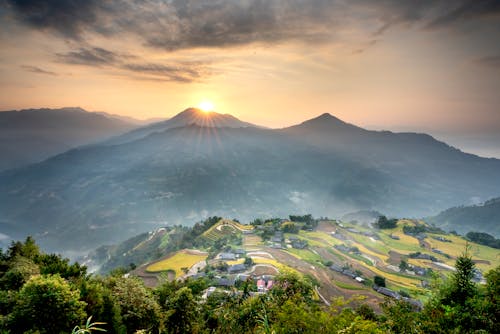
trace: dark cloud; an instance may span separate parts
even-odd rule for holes
[[[97,16],[103,8],[100,4],[101,0],[39,0],[4,0],[7,4],[14,12],[19,19],[29,25],[37,29],[53,31],[70,38],[79,39],[82,33],[91,26],[97,23]]]
[[[40,74],[48,75],[57,76],[58,74],[54,72],[45,70],[35,66],[27,65],[22,65],[21,68],[29,72]]]
[[[453,9],[438,17],[429,24],[428,27],[433,28],[438,28],[451,25],[465,20],[500,16],[500,1],[496,0],[469,0],[455,2],[456,6],[450,8]],[[453,5],[452,1],[449,5]]]
[[[56,33],[70,39],[81,40],[89,33],[111,36],[132,34],[140,38],[146,45],[167,50],[174,50],[201,47],[219,47],[243,45],[255,42],[264,43],[273,43],[285,41],[297,41],[313,43],[337,41],[340,30],[354,26],[371,31],[371,35],[380,35],[392,27],[403,24],[431,28],[439,28],[470,20],[499,14],[500,0],[362,0],[349,2],[342,0],[159,0],[142,1],[138,0],[31,0],[4,0],[18,19],[35,28]]]
[[[64,63],[106,68],[128,72],[130,77],[141,80],[164,81],[172,81],[186,83],[202,80],[211,74],[207,63],[197,62],[173,61],[170,64],[145,62],[144,60],[129,54],[123,54],[100,48],[92,47],[94,48],[81,48],[76,51],[72,51],[65,53],[56,53],[57,61]]]
[[[115,63],[119,60],[119,56],[113,52],[100,48],[95,47],[93,48],[81,48],[77,51],[73,51],[66,53],[62,54],[62,53],[57,54],[58,60],[62,62],[70,64],[74,64],[96,66],[110,65]]]
[[[494,56],[490,56],[484,57],[477,59],[476,63],[483,66],[494,67],[500,69],[500,55],[496,55]]]

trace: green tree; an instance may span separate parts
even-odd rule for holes
[[[114,300],[119,306],[121,310],[122,321],[126,327],[128,333],[133,333],[138,330],[146,329],[154,332],[159,330],[161,326],[160,307],[150,291],[146,288],[141,280],[134,278],[125,278],[121,277],[111,279],[112,292]]]
[[[384,287],[386,286],[386,282],[384,277],[376,275],[375,277],[374,275],[374,284],[375,284],[380,287]]]
[[[18,301],[12,315],[12,322],[11,330],[18,333],[30,330],[53,334],[70,332],[75,324],[82,323],[86,317],[84,309],[85,303],[79,300],[80,294],[78,290],[72,288],[69,283],[58,275],[36,276],[26,283],[20,291],[18,297]]]
[[[192,333],[197,317],[197,304],[190,289],[186,287],[183,287],[174,292],[172,296],[168,300],[166,304],[167,314],[167,320],[166,327],[170,333]]]

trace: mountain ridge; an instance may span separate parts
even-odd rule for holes
[[[313,133],[318,139],[292,132],[254,127],[233,128],[227,127],[216,128],[189,124],[160,131],[153,131],[138,139],[112,145],[107,142],[74,149],[32,166],[0,173],[0,233],[17,236],[24,230],[33,231],[44,246],[70,248],[76,243],[72,236],[86,236],[88,247],[107,241],[116,242],[155,226],[193,223],[209,216],[236,216],[249,221],[257,216],[270,217],[294,212],[300,214],[311,213],[317,216],[337,216],[359,210],[375,210],[390,215],[413,217],[427,216],[477,197],[486,199],[497,196],[500,185],[500,160],[485,159],[463,153],[426,135],[362,131],[358,137],[349,134],[344,137],[336,131]]]
[[[0,112],[0,154],[2,158],[0,162],[0,170],[18,167],[43,160],[49,157],[63,152],[74,147],[98,142],[105,139],[132,130],[136,125],[117,119],[87,111],[79,107],[68,107],[66,108],[53,109],[47,108],[4,111]]]

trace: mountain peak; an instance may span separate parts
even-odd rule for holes
[[[329,113],[324,113],[316,117],[303,122],[299,124],[285,129],[286,130],[313,132],[320,131],[350,132],[355,131],[364,131],[364,129],[343,121]]]

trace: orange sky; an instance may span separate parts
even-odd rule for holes
[[[281,127],[297,123],[327,111],[344,120],[364,127],[380,129],[402,129],[454,133],[500,133],[500,45],[499,9],[487,0],[482,8],[465,1],[439,1],[427,5],[410,1],[360,1],[348,7],[343,1],[190,1],[151,1],[139,6],[130,1],[114,0],[105,7],[100,1],[72,2],[74,6],[61,6],[55,1],[33,1],[33,6],[23,6],[7,0],[0,9],[0,110],[46,107],[79,106],[88,110],[101,111],[141,118],[168,117],[203,100],[212,100],[218,112],[232,114],[246,121],[272,127]]]

